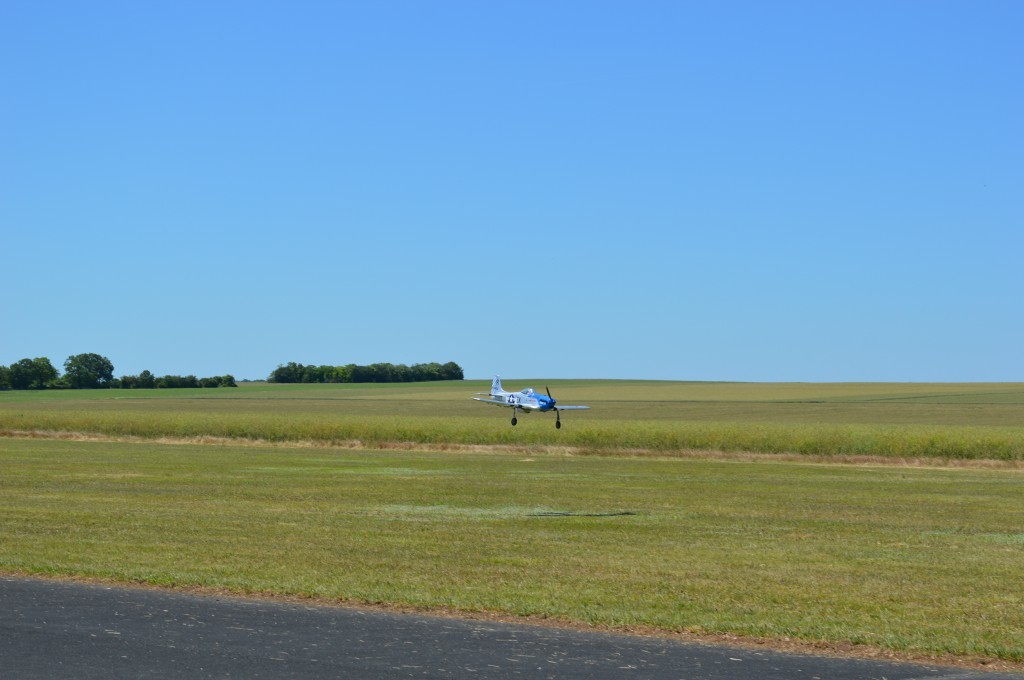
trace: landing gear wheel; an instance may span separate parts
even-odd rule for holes
[[[515,417],[514,416],[511,420],[511,424],[512,426],[516,426],[517,422],[517,418]]]
[[[556,420],[556,429],[560,429],[561,427],[561,425],[560,420]]]

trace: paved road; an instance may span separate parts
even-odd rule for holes
[[[1024,674],[996,674],[939,667],[804,656],[674,642],[666,640],[349,609],[193,595],[159,591],[0,577],[0,678],[390,678],[685,678],[695,680],[851,679],[884,678],[889,680],[934,679],[1022,680]]]

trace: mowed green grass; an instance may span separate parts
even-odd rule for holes
[[[319,448],[43,440],[0,437],[0,570],[285,594],[337,600],[508,613],[606,625],[865,645],[915,654],[975,655],[1019,662],[1024,661],[1024,472],[1011,470],[846,466],[763,460],[756,462],[511,453],[459,453]]]
[[[547,383],[559,402],[592,405],[592,411],[565,413],[563,430],[555,430],[553,414],[520,416],[517,428],[509,426],[510,411],[471,401],[471,394],[489,389],[486,381],[375,385],[295,385],[245,384],[235,389],[0,392],[0,431],[61,431],[149,437],[229,437],[282,442],[308,440],[329,443],[357,441],[377,445],[398,442],[482,445],[567,446],[589,451],[644,450],[661,453],[692,449],[804,454],[1010,460],[1024,460],[1024,383],[934,384],[693,383],[652,381],[587,381],[505,380],[509,390],[531,385],[541,391]]]

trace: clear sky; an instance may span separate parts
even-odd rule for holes
[[[93,351],[111,358],[117,375],[141,372],[265,378],[279,363],[459,362],[468,377],[623,378],[776,381],[1024,381],[1024,3],[991,1],[723,2],[646,1],[382,2],[301,1],[47,2],[9,0],[0,4],[0,364],[45,355],[60,369],[68,355]]]

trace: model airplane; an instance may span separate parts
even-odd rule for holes
[[[518,392],[507,392],[502,388],[500,377],[496,375],[493,380],[490,393],[476,393],[482,396],[472,397],[478,401],[514,409],[511,423],[514,427],[517,423],[516,412],[521,411],[527,414],[535,411],[544,412],[556,411],[556,428],[561,428],[559,412],[563,410],[582,410],[591,408],[583,405],[571,406],[559,406],[547,387],[545,389],[547,396],[536,393],[531,387]]]

